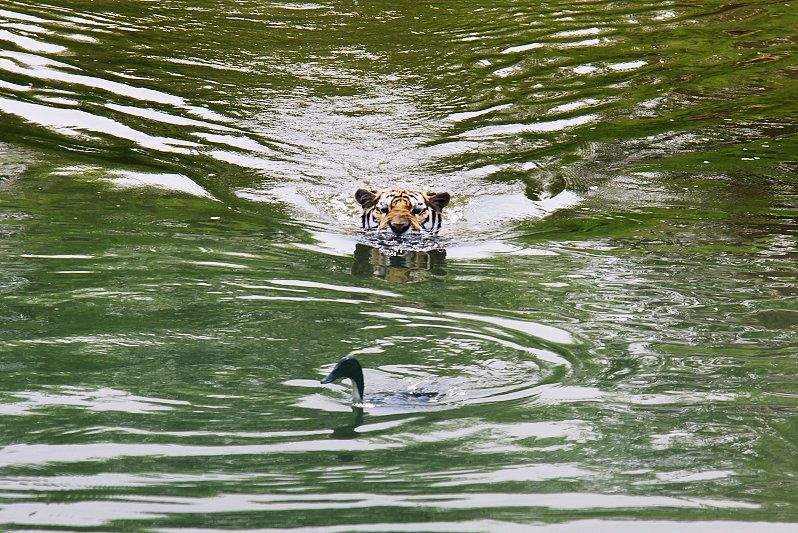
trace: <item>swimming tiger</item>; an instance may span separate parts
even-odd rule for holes
[[[374,190],[358,189],[355,194],[355,199],[363,208],[361,219],[363,229],[375,229],[382,230],[388,227],[396,235],[402,235],[411,229],[418,232],[424,231],[435,232],[440,229],[442,220],[442,210],[450,201],[449,193],[420,192],[402,189],[384,190],[380,191]]]

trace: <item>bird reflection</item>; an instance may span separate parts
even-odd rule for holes
[[[331,438],[338,439],[350,439],[358,437],[358,433],[354,430],[363,423],[364,412],[362,407],[352,406],[353,416],[352,423],[334,428],[332,432]]]
[[[445,274],[445,264],[446,252],[442,249],[425,251],[415,250],[401,250],[395,253],[384,251],[377,247],[364,244],[357,244],[354,254],[354,259],[351,272],[356,277],[378,277],[394,283],[406,283],[426,281],[436,276],[441,276]]]

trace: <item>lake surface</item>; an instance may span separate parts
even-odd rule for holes
[[[794,5],[782,2],[465,2],[352,2],[0,0],[0,529],[132,530],[305,529],[316,531],[795,531],[798,514],[798,243],[798,97]],[[396,184],[453,194],[441,236],[420,246],[381,246],[360,232],[354,189]],[[347,385],[319,385],[332,363],[353,354],[366,366],[366,414],[352,413]],[[430,401],[397,394],[406,389],[444,392]]]

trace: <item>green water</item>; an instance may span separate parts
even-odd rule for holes
[[[780,2],[349,2],[0,0],[0,529],[132,530],[305,529],[316,531],[686,531],[788,531],[798,523],[798,307],[796,301],[798,126],[795,4]],[[355,188],[396,184],[453,194],[443,232],[427,251],[380,248],[359,232]],[[337,359],[356,354],[366,367],[366,414],[351,412],[347,387],[317,383]],[[415,386],[445,393],[430,403],[391,393]]]

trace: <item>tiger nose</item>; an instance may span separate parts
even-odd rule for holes
[[[400,235],[407,231],[409,229],[410,225],[409,221],[401,220],[397,221],[392,221],[389,225],[391,229],[395,234]]]

